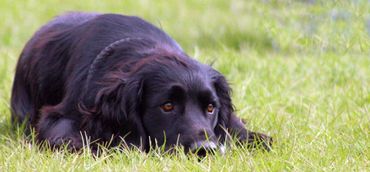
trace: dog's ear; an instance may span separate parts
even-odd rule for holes
[[[84,92],[81,97],[78,108],[79,112],[87,114],[83,116],[81,128],[89,131],[89,134],[98,139],[109,140],[112,135],[119,136],[123,136],[124,141],[129,145],[134,145],[142,148],[146,148],[146,140],[147,136],[141,121],[141,117],[138,111],[142,95],[142,86],[140,78],[131,76],[130,72],[118,70],[122,58],[128,59],[127,65],[142,57],[146,56],[154,51],[154,43],[150,40],[139,38],[132,38],[128,37],[114,42],[105,47],[96,57],[88,69]]]
[[[226,80],[222,75],[215,71],[212,71],[214,75],[213,78],[213,82],[216,93],[219,99],[220,105],[217,124],[215,128],[215,133],[222,141],[226,140],[228,136],[231,136],[231,134],[237,134],[237,135],[245,133],[245,131],[244,126],[239,123],[231,122],[231,117],[235,116],[235,118],[237,118],[234,114],[234,108],[231,99],[231,90]],[[228,133],[231,132],[233,133]]]
[[[220,104],[221,106],[219,112],[218,123],[215,128],[215,133],[220,139],[220,141],[225,141],[230,138],[237,138],[240,143],[247,143],[249,147],[255,147],[262,146],[268,151],[272,142],[272,138],[263,134],[252,132],[246,129],[244,124],[241,119],[236,116],[234,112],[235,111],[231,100],[231,89],[228,84],[226,80],[220,73],[216,72],[213,78],[214,80],[214,87],[219,98]]]
[[[125,113],[125,118],[122,123],[122,126],[126,126],[127,135],[124,139],[126,143],[129,143],[138,147],[142,149],[147,149],[148,144],[147,135],[142,120],[141,112],[141,108],[143,97],[143,88],[144,82],[141,78],[137,77],[133,77],[129,80],[128,80],[124,87],[121,95],[121,99],[122,103],[121,106],[125,108],[121,111]]]
[[[147,136],[141,120],[141,116],[139,112],[142,95],[142,82],[139,78],[131,77],[126,78],[124,73],[112,73],[110,77],[105,78],[104,84],[98,91],[95,97],[95,102],[88,108],[79,108],[82,109],[88,109],[90,118],[84,119],[83,123],[85,128],[91,131],[88,133],[101,137],[107,134],[110,138],[112,135],[120,135],[127,146],[134,146],[144,150],[147,145]],[[106,133],[107,131],[111,131],[111,133]]]

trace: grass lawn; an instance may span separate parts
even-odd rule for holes
[[[81,171],[85,170],[102,171],[368,171],[370,167],[370,0],[360,0],[344,1],[308,0],[203,0],[169,1],[138,0],[120,1],[113,0],[95,1],[57,0],[53,1],[37,0],[0,0],[0,171]],[[82,154],[71,154],[65,151],[55,152],[38,149],[22,136],[19,130],[11,128],[9,105],[10,94],[15,66],[19,55],[25,43],[41,25],[60,13],[73,10],[120,13],[139,16],[162,28],[180,43],[188,54],[202,62],[212,64],[227,77],[233,88],[233,101],[240,117],[248,121],[248,129],[270,134],[275,140],[272,152],[255,151],[251,152],[243,148],[232,147],[228,149],[225,155],[208,156],[200,162],[195,156],[175,155],[165,155],[157,150],[148,154],[133,150],[118,151],[113,149],[108,151],[102,156],[94,158],[86,148]]]

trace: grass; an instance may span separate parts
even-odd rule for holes
[[[220,0],[154,1],[147,0],[133,1],[88,1],[84,2],[71,0],[55,1],[21,1],[1,0],[0,6],[0,171],[173,171],[367,171],[370,167],[370,1],[366,0],[343,1],[305,0],[253,0],[249,1],[239,0],[225,1]],[[107,150],[102,156],[94,158],[87,148],[82,154],[71,154],[65,151],[53,152],[49,150],[40,151],[25,139],[19,130],[11,128],[9,106],[10,92],[16,61],[25,43],[39,27],[55,15],[72,10],[120,13],[140,16],[162,28],[179,42],[189,55],[205,63],[211,63],[228,78],[234,91],[233,100],[240,117],[248,121],[248,128],[271,135],[275,141],[273,150],[268,153],[257,151],[250,152],[243,148],[232,147],[223,155],[208,156],[200,162],[195,156],[175,155],[166,155],[159,151],[154,151],[146,154],[136,150]]]

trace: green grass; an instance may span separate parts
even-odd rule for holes
[[[85,1],[67,0],[51,2],[30,0],[23,1],[1,0],[0,5],[0,166],[0,171],[80,171],[84,170],[105,171],[334,171],[367,171],[370,167],[370,0],[339,1],[309,0],[292,1],[284,0],[218,0],[154,1],[150,0],[114,1]],[[271,135],[275,141],[273,150],[268,153],[260,151],[250,152],[243,148],[232,147],[223,155],[210,156],[201,161],[194,157],[181,154],[169,155],[156,151],[147,154],[134,150],[117,151],[113,150],[106,151],[102,156],[94,158],[86,148],[82,154],[71,154],[64,151],[56,152],[39,150],[22,136],[21,131],[12,129],[10,123],[9,101],[11,87],[16,61],[25,43],[39,27],[54,16],[66,11],[75,10],[120,13],[140,16],[162,28],[179,42],[189,55],[205,63],[211,63],[229,79],[233,89],[233,100],[240,117],[248,121],[248,128]]]

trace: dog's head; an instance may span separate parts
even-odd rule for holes
[[[165,145],[174,145],[178,144],[182,145],[187,149],[197,149],[200,145],[211,149],[216,147],[218,137],[215,132],[215,128],[220,125],[223,118],[219,116],[223,114],[224,108],[224,101],[229,101],[230,99],[224,100],[221,94],[228,94],[228,90],[220,90],[220,82],[218,77],[222,77],[209,67],[201,64],[186,57],[179,58],[175,55],[166,53],[165,57],[160,54],[141,67],[137,78],[141,80],[140,104],[138,110],[141,117],[143,126],[152,144]],[[232,112],[232,109],[227,110]],[[226,108],[232,108],[231,106]]]
[[[100,75],[104,78],[103,83],[104,87],[92,86],[91,89],[97,89],[94,108],[105,121],[111,121],[103,125],[112,125],[111,123],[117,122],[125,141],[136,146],[141,146],[147,150],[154,146],[164,146],[169,148],[175,145],[183,145],[186,151],[200,149],[207,150],[216,148],[219,141],[224,140],[230,130],[242,140],[247,140],[249,136],[242,123],[235,115],[230,96],[230,89],[224,77],[209,66],[200,63],[188,57],[183,52],[169,51],[163,48],[147,47],[140,43],[142,49],[137,49],[137,44],[130,48],[125,44],[117,54],[109,59],[119,59],[125,56],[126,61],[119,60],[115,62],[110,60],[110,65],[102,65],[101,71],[108,71],[103,66],[107,66],[115,70]],[[132,51],[128,54],[122,53],[128,50]],[[135,59],[130,62],[130,58]]]

